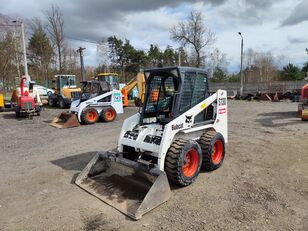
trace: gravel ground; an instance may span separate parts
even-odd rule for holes
[[[229,141],[225,161],[221,168],[213,172],[202,172],[195,183],[188,187],[174,190],[170,200],[147,214],[140,221],[134,221],[74,185],[74,179],[96,152],[115,148],[122,120],[136,112],[137,108],[125,108],[125,114],[120,116],[112,123],[98,123],[94,125],[62,130],[51,127],[47,124],[61,110],[53,109],[45,109],[40,116],[32,119],[16,119],[13,112],[0,113],[0,230],[186,230],[308,230],[308,123],[302,121],[296,117],[297,104],[286,102],[275,103],[263,102],[229,101]]]

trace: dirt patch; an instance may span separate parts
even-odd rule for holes
[[[88,231],[99,230],[104,230],[104,226],[107,224],[106,217],[105,217],[101,214],[98,215],[86,217],[83,221],[85,223],[84,230]]]

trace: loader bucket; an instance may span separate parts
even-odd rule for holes
[[[136,162],[120,157],[116,157],[114,152],[105,152],[103,153],[97,153],[84,169],[78,176],[75,182],[78,186],[123,213],[136,220],[140,219],[143,215],[168,200],[171,195],[171,190],[167,178],[166,173],[156,168],[149,169]]]
[[[76,115],[69,113],[63,112],[58,116],[56,117],[51,121],[50,125],[59,128],[67,128],[76,127],[80,126],[80,123],[79,123],[77,118]]]

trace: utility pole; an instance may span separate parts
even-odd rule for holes
[[[243,73],[242,69],[243,61],[243,37],[241,33],[242,32],[238,32],[238,33],[241,37],[241,59],[240,74],[241,85],[240,88],[240,95],[242,99],[243,96]]]
[[[177,49],[178,53],[178,66],[181,66],[181,51],[182,47],[177,47],[179,48],[175,48],[174,51],[176,51]],[[172,48],[173,49],[171,45],[170,48]]]
[[[81,72],[81,74],[83,83],[85,80],[86,82],[86,76],[84,75],[86,75],[84,66],[83,57],[83,50],[87,49],[85,48],[79,47],[79,49],[77,49],[77,51],[80,55]]]
[[[178,66],[181,66],[181,47],[179,47],[178,50]]]

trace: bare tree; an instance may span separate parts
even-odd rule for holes
[[[109,56],[110,56],[111,50],[108,44],[107,38],[103,38],[98,44],[97,42],[96,52],[97,56],[101,59],[99,59],[100,65],[105,66],[110,66],[111,60]]]
[[[251,67],[252,64],[253,66],[255,55],[255,53],[253,49],[252,48],[248,48],[244,53],[244,67],[248,67],[247,68]]]
[[[215,33],[205,26],[204,17],[200,11],[191,11],[189,18],[185,21],[177,23],[179,24],[171,28],[170,33],[173,40],[180,43],[184,47],[191,46],[194,52],[193,57],[195,57],[195,66],[200,67],[204,58],[202,54],[205,47],[213,44],[216,38]]]
[[[4,92],[8,91],[10,87],[12,87],[13,86],[15,81],[14,77],[16,77],[16,66],[14,65],[15,61],[15,45],[14,47],[15,40],[12,32],[8,30],[8,32],[4,34],[4,33],[0,35],[0,88],[3,87]]]
[[[277,57],[276,58],[275,64],[279,70],[282,70],[284,66],[287,66],[290,62],[289,58],[282,54]]]
[[[216,47],[210,55],[210,59],[207,64],[208,69],[211,76],[212,76],[215,69],[216,68],[218,68],[226,72],[229,64],[227,60],[227,58],[226,54],[222,52],[217,48]]]
[[[244,81],[247,82],[268,82],[272,81],[277,80],[278,76],[278,70],[273,55],[269,52],[257,52],[252,49],[248,49],[245,53],[245,62],[247,65],[244,71]]]
[[[63,59],[65,62],[65,66],[64,66],[66,71],[73,72],[80,69],[79,56],[75,49],[72,48],[66,45],[64,46],[63,55]]]
[[[47,29],[50,35],[52,41],[57,50],[59,70],[61,72],[63,68],[62,58],[63,54],[64,46],[64,24],[63,15],[61,10],[58,6],[52,5],[51,10],[46,12],[47,19],[48,21],[48,25]]]

